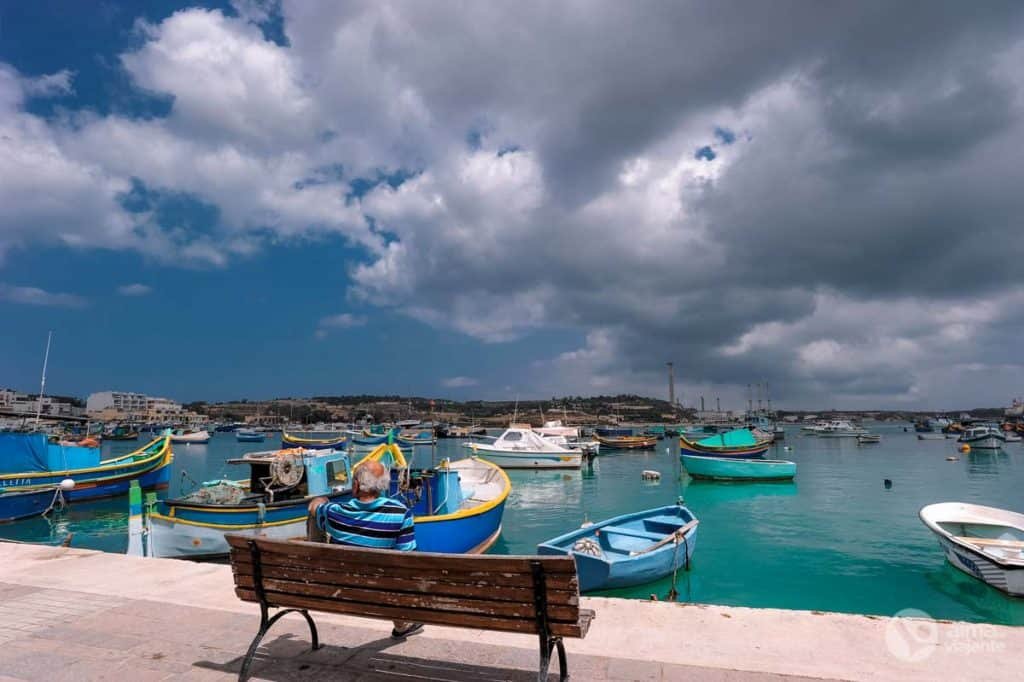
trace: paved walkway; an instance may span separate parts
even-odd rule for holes
[[[140,559],[81,550],[0,543],[0,680],[235,680],[240,661],[258,625],[258,608],[234,598],[230,567],[169,560]],[[1024,650],[1024,629],[762,609],[751,609],[585,598],[584,605],[598,613],[587,639],[567,641],[570,671],[576,680],[679,680],[740,682],[823,679],[860,680],[1020,680],[1019,652]],[[533,637],[434,626],[403,643],[389,639],[390,623],[332,615],[316,614],[324,648],[310,653],[307,625],[300,617],[282,619],[269,633],[253,670],[256,680],[535,680],[538,655]]]

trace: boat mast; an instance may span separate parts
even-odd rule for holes
[[[46,372],[47,371],[48,359],[52,337],[52,330],[48,332],[48,336],[42,371],[40,392],[38,399],[37,413],[35,422],[37,429],[41,418],[41,416],[43,395],[45,390]]]

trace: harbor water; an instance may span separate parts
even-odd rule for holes
[[[1024,625],[1024,599],[1013,599],[947,565],[933,535],[921,524],[916,513],[924,504],[957,500],[1024,512],[1024,445],[1008,443],[1003,451],[960,454],[953,440],[920,440],[902,424],[868,425],[883,436],[880,445],[858,445],[855,439],[806,437],[793,427],[767,456],[798,462],[796,481],[783,483],[727,483],[690,480],[680,467],[677,442],[667,437],[652,451],[603,451],[593,466],[577,471],[511,471],[513,491],[506,505],[501,538],[492,553],[533,553],[538,542],[579,527],[581,523],[675,502],[680,497],[701,521],[690,571],[680,570],[674,581],[680,602],[892,615],[912,607],[940,619]],[[51,543],[72,534],[71,546],[123,553],[127,546],[127,497],[115,499],[76,503],[59,515],[0,525],[0,538]],[[195,481],[246,475],[225,461],[249,451],[272,449],[277,443],[238,443],[231,433],[218,433],[208,445],[176,445],[170,494],[191,490]],[[412,465],[425,468],[445,457],[460,458],[469,452],[456,440],[440,440],[436,448],[418,447]],[[674,583],[671,577],[649,585],[605,593],[611,596],[666,599]],[[105,443],[104,456],[133,450],[139,443]],[[641,481],[642,470],[660,471],[661,481]]]

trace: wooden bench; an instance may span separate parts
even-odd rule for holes
[[[366,549],[295,540],[282,541],[227,534],[237,597],[261,605],[260,627],[246,654],[238,679],[245,680],[259,644],[271,626],[285,613],[300,612],[309,624],[313,649],[320,648],[318,633],[310,611],[498,631],[527,633],[539,636],[540,664],[537,680],[546,680],[553,650],[558,649],[560,680],[568,679],[563,637],[584,638],[595,612],[579,608],[578,576],[572,557],[538,556],[457,555]],[[270,617],[270,608],[284,608]]]

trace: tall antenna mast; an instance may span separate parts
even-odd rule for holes
[[[43,395],[45,390],[46,374],[48,362],[48,358],[52,337],[52,330],[48,332],[48,336],[42,372],[40,392],[38,400],[37,413],[35,421],[37,428],[40,421],[41,416]]]

